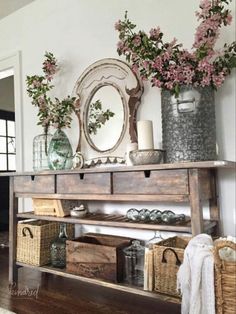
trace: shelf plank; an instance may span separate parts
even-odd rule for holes
[[[101,213],[89,214],[83,218],[77,218],[69,216],[61,218],[62,217],[57,217],[40,215],[36,215],[32,212],[27,212],[25,213],[18,213],[17,216],[19,218],[44,220],[62,222],[77,224],[97,225],[101,226],[122,228],[126,228],[146,230],[156,230],[165,231],[180,232],[191,233],[191,222],[189,221],[183,224],[179,224],[177,223],[172,225],[160,224],[147,223],[137,222],[131,222],[127,220],[125,216],[114,215],[102,214]],[[216,221],[210,221],[206,220],[204,223],[204,227],[205,231],[209,230],[216,225]]]
[[[137,287],[133,287],[123,284],[118,284],[112,283],[97,279],[85,277],[73,274],[67,273],[66,270],[62,269],[56,269],[52,267],[48,266],[35,266],[19,262],[16,263],[18,267],[25,267],[29,268],[43,272],[61,276],[72,279],[74,279],[93,284],[122,291],[149,297],[154,298],[156,298],[166,302],[170,302],[179,304],[181,299],[161,294],[154,292],[145,291],[142,289]]]
[[[45,194],[23,193],[16,193],[15,196],[17,197],[30,198],[53,199],[58,199],[81,200],[96,200],[101,201],[99,200],[110,201],[128,201],[135,202],[142,201],[146,202],[150,201],[163,202],[173,202],[177,203],[188,202],[189,200],[189,196],[187,195],[149,195],[135,194],[137,195],[131,194],[124,195],[118,194],[110,194],[112,195],[104,194]]]
[[[97,167],[81,169],[65,170],[50,170],[35,172],[31,171],[25,172],[9,172],[0,174],[0,176],[7,176],[30,175],[44,175],[55,174],[86,173],[111,172],[134,171],[156,170],[169,169],[176,169],[199,168],[236,168],[236,162],[232,161],[220,160],[216,160],[214,161],[209,161],[187,162],[169,163],[159,164],[145,165],[131,166],[121,165],[123,166],[101,167]]]

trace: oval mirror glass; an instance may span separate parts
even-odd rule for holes
[[[99,88],[94,94],[88,103],[85,112],[85,119],[84,123],[85,129],[85,134],[90,145],[95,149],[100,152],[105,152],[113,149],[121,140],[123,136],[124,124],[124,114],[125,116],[123,100],[117,88],[111,85],[107,85]]]

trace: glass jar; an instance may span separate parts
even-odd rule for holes
[[[149,217],[150,221],[154,223],[158,223],[161,222],[162,213],[161,211],[157,209],[153,209],[150,213]]]
[[[33,170],[36,171],[40,171],[44,170],[49,169],[48,160],[48,151],[50,142],[52,138],[52,134],[47,133],[43,133],[34,137],[33,142]]]
[[[144,261],[145,247],[141,245],[139,240],[133,240],[131,246],[124,248],[123,250],[125,261],[124,266],[124,271],[125,275],[124,280],[127,283],[131,285],[139,286],[143,286],[144,280]]]
[[[147,209],[144,208],[140,210],[139,213],[139,217],[140,221],[146,222],[149,221],[150,215],[150,211]]]
[[[50,250],[51,256],[51,264],[53,267],[60,268],[64,268],[66,265],[66,241],[68,238],[66,229],[66,225],[67,224],[64,223],[60,224],[60,229],[58,238],[57,238],[52,242]]]
[[[170,224],[175,222],[175,216],[174,212],[173,212],[169,210],[165,210],[167,211],[163,211],[162,214],[162,222],[167,223],[165,224]]]
[[[126,216],[129,220],[136,221],[136,222],[139,221],[140,217],[139,215],[139,211],[137,209],[133,208],[132,208],[128,210],[126,214]]]
[[[58,129],[53,136],[50,143],[48,154],[48,158],[49,168],[54,170],[71,169],[73,165],[73,153],[71,145],[69,140],[66,134],[60,129]]]

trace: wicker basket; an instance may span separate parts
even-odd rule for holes
[[[59,223],[46,221],[37,220],[35,221],[26,221],[18,223],[17,228],[17,261],[28,264],[37,266],[41,266],[50,263],[50,245],[53,240],[58,236],[59,232]],[[71,224],[67,224],[68,228],[67,229],[69,237],[73,237],[74,231],[74,226]]]
[[[236,243],[228,241],[219,240],[215,242],[214,254],[215,266],[215,284],[216,306],[216,314],[236,314],[236,262],[228,262],[220,259],[219,250],[225,247],[229,247],[236,251]]]
[[[181,237],[172,237],[159,242],[153,246],[154,254],[154,277],[155,281],[154,286],[154,290],[158,292],[180,297],[180,294],[178,293],[176,288],[177,274],[179,267],[183,261],[184,254],[184,250],[186,247],[190,238]]]

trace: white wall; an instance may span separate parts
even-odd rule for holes
[[[31,4],[0,21],[0,57],[17,50],[22,51],[22,72],[24,140],[25,144],[24,161],[24,170],[32,170],[32,141],[34,136],[42,131],[40,127],[36,126],[37,121],[36,112],[26,94],[25,76],[40,73],[43,55],[46,50],[53,52],[63,66],[63,74],[54,82],[56,86],[55,93],[59,98],[71,93],[77,79],[84,69],[92,63],[102,58],[111,57],[119,58],[116,49],[118,34],[114,29],[114,23],[119,19],[123,18],[125,10],[128,10],[130,19],[138,25],[138,29],[143,29],[148,32],[150,28],[160,25],[167,41],[175,37],[187,48],[191,48],[193,41],[193,36],[197,23],[194,13],[197,9],[200,1],[194,0],[181,0],[177,1],[169,0],[135,0],[131,1],[123,0],[49,0],[36,0]],[[217,134],[221,159],[235,160],[235,69],[224,85],[216,95]],[[235,234],[235,171],[229,171],[221,170],[220,175],[220,201],[224,226],[224,234]],[[160,91],[145,84],[145,91],[140,109],[138,113],[138,118],[154,120],[154,138],[156,147],[161,140]],[[235,40],[235,19],[230,27],[222,29],[219,47],[225,42],[231,42]],[[132,204],[123,204],[118,207],[125,212]],[[233,1],[231,7],[235,18],[235,2]],[[160,208],[161,204],[154,204]],[[76,133],[75,127],[72,132]],[[174,209],[171,204],[169,208]]]

